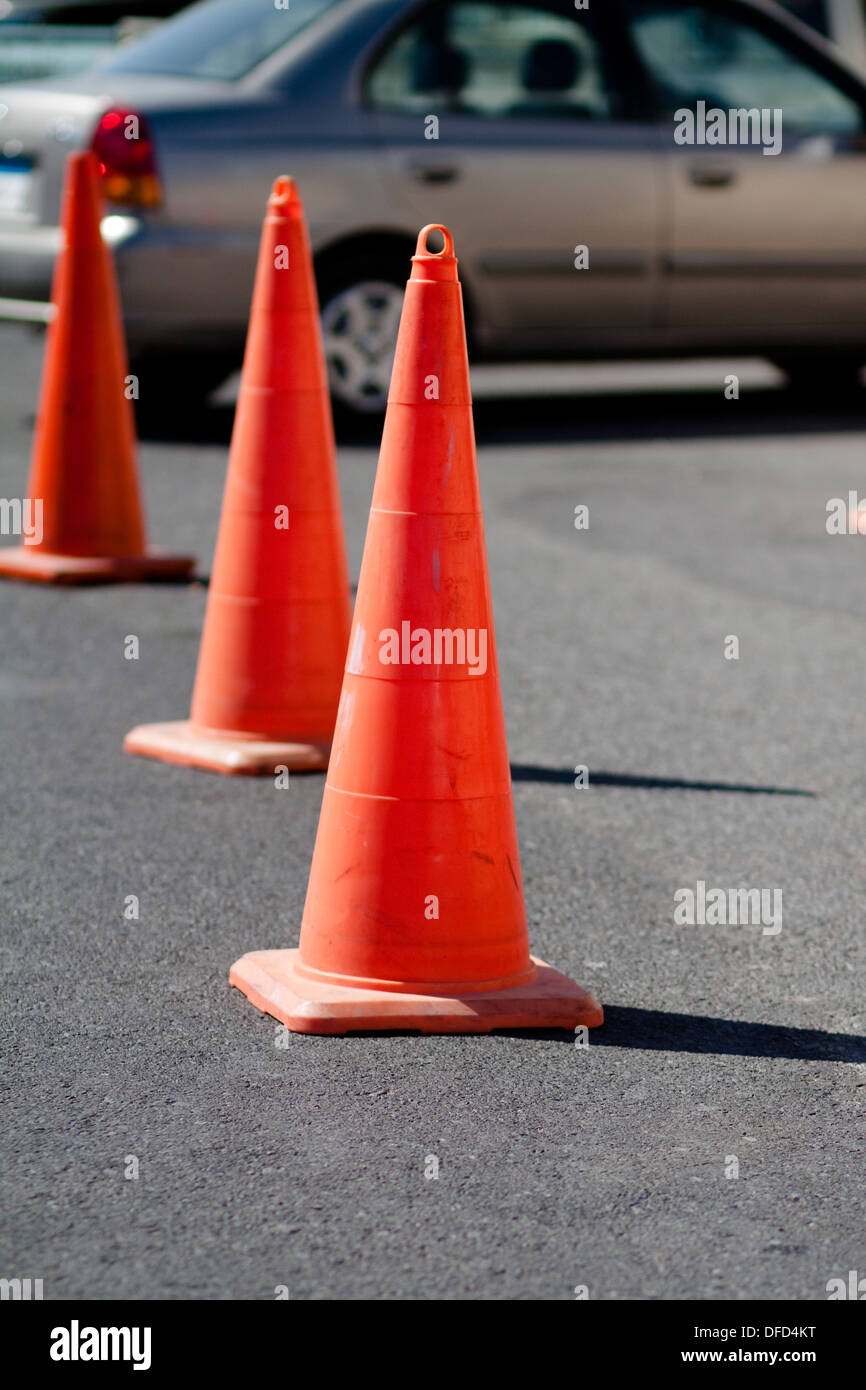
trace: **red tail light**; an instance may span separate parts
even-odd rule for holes
[[[91,146],[100,164],[103,195],[109,201],[140,206],[154,206],[162,200],[162,192],[156,165],[153,141],[145,118],[133,111],[117,108],[105,113],[95,132]]]

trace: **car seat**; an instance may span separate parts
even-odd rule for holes
[[[577,119],[593,119],[596,114],[589,106],[576,103],[567,96],[581,77],[582,59],[576,47],[567,41],[556,39],[539,40],[527,50],[522,63],[521,80],[527,95],[532,99],[522,101],[511,108],[511,116],[571,117]]]
[[[419,42],[412,59],[411,83],[412,92],[417,95],[444,97],[450,109],[460,109],[459,97],[467,83],[469,65],[466,55],[459,49],[441,40]]]

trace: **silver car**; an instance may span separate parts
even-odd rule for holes
[[[299,182],[309,218],[334,401],[345,412],[380,412],[386,395],[402,292],[419,225],[446,222],[456,237],[474,357],[539,359],[682,353],[762,353],[810,381],[853,379],[866,354],[866,84],[817,35],[773,5],[750,0],[604,0],[579,9],[573,0],[510,3],[452,0],[205,0],[85,75],[0,90],[0,314],[37,320],[47,312],[63,167],[68,150],[92,146],[100,158],[107,206],[103,229],[115,250],[131,355],[146,393],[209,389],[241,360],[261,218],[273,176],[290,171]],[[723,115],[725,143],[709,135],[708,114]]]

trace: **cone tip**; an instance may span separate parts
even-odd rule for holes
[[[61,223],[64,229],[64,245],[68,245],[71,237],[80,242],[88,240],[92,232],[98,239],[102,205],[100,167],[99,159],[90,151],[68,153],[64,173]]]
[[[419,233],[415,254],[412,258],[412,278],[421,279],[440,279],[457,280],[457,258],[455,253],[453,236],[448,228],[441,224],[427,224]],[[431,250],[428,244],[430,233],[438,233],[443,241],[442,249],[436,251]]]
[[[295,181],[290,175],[279,175],[274,182],[269,201],[269,209],[281,209],[291,204],[300,202]]]

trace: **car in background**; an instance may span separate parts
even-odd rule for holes
[[[332,395],[342,413],[379,413],[384,407],[405,281],[419,226],[441,221],[455,233],[471,347],[476,360],[579,358],[726,353],[766,355],[810,387],[854,379],[866,356],[866,84],[820,37],[764,0],[612,0],[578,11],[571,0],[493,3],[483,0],[297,0],[280,9],[270,0],[204,0],[86,74],[0,90],[0,313],[23,319],[46,316],[67,152],[90,147],[100,160],[106,206],[103,232],[115,250],[130,350],[143,401],[208,391],[241,361],[263,209],[275,175],[296,176],[309,219]],[[770,158],[761,144],[677,144],[677,112],[703,101],[714,107],[782,110],[784,148]]]
[[[120,43],[142,35],[162,19],[177,12],[188,0],[0,0],[0,84],[55,75],[67,75],[83,71],[105,57]]]

